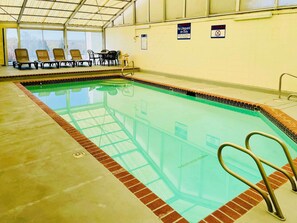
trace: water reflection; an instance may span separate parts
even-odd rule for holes
[[[257,113],[249,112],[244,112],[221,105],[214,106],[200,100],[187,96],[178,96],[174,93],[163,90],[156,91],[151,87],[118,79],[84,83],[66,84],[33,87],[29,87],[33,93],[108,154],[181,214],[190,222],[196,222],[210,213],[240,193],[247,187],[223,171],[218,162],[216,153],[219,145],[224,142],[229,141],[243,146],[245,136],[250,132],[256,130],[276,135],[282,134],[263,119],[259,118]],[[255,168],[251,159],[235,151],[227,151],[224,155],[229,167],[256,183],[259,179],[259,175]],[[275,161],[282,166],[285,162],[279,149],[270,141],[256,139],[252,144],[259,148],[258,153],[263,156]]]

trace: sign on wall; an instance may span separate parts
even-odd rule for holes
[[[148,45],[147,40],[147,34],[141,34],[141,50],[147,50]]]
[[[226,25],[212,25],[211,28],[211,38],[225,38],[226,32]]]
[[[180,40],[190,40],[191,38],[191,23],[184,23],[182,24],[177,24],[177,39]]]

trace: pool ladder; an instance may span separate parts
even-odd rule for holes
[[[297,76],[293,75],[289,73],[285,73],[281,74],[281,75],[279,79],[279,88],[278,92],[279,98],[280,100],[282,93],[282,80],[284,76],[289,76],[295,78],[297,78]],[[291,97],[296,97],[297,99],[297,94],[289,94],[287,98],[289,101]]]
[[[130,61],[132,62],[128,62],[122,67],[121,72],[122,76],[126,76],[130,74],[131,75],[133,76],[134,74],[134,69],[135,69],[134,65],[134,61]],[[127,73],[124,73],[125,68],[129,67],[129,64],[132,64],[132,71]]]
[[[275,195],[271,187],[269,182],[265,171],[262,165],[262,163],[267,165],[284,174],[289,180],[293,191],[297,192],[296,182],[297,177],[297,173],[295,168],[290,154],[286,145],[281,141],[275,137],[262,132],[255,131],[250,133],[246,136],[245,143],[246,148],[241,147],[237,145],[230,143],[224,143],[219,147],[218,152],[218,158],[220,163],[225,170],[230,174],[249,186],[257,191],[262,196],[266,203],[268,210],[268,212],[280,220],[286,221],[282,212]],[[226,147],[230,147],[234,149],[238,150],[249,155],[255,162],[259,170],[267,190],[267,192],[256,185],[247,180],[231,170],[225,164],[222,157],[222,150]],[[255,135],[259,135],[273,140],[277,142],[281,146],[283,150],[294,175],[295,179],[285,170],[276,166],[273,164],[256,156],[251,150],[250,143],[250,138]]]

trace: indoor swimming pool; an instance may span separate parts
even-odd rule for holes
[[[247,186],[224,171],[220,165],[217,156],[217,149],[223,142],[230,142],[243,146],[246,135],[253,131],[261,131],[275,136],[284,141],[288,147],[293,158],[297,157],[296,144],[262,114],[258,111],[245,109],[184,94],[124,79],[103,79],[99,80],[65,83],[30,85],[26,86],[32,93],[104,151],[186,219],[190,222],[197,222],[205,217],[247,189]],[[258,170],[251,159],[243,154],[234,150],[225,150],[224,155],[224,160],[230,168],[251,181],[255,183],[261,179]],[[256,137],[252,139],[251,144],[256,154],[280,166],[286,165],[287,161],[277,143],[264,138]],[[273,172],[272,168],[265,167],[268,174]]]

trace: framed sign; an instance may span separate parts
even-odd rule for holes
[[[177,24],[177,40],[190,40],[191,38],[191,23],[185,23],[181,24]]]
[[[211,38],[225,38],[226,32],[226,25],[212,25],[211,28]]]
[[[141,34],[141,50],[147,50],[148,45],[147,40],[147,34]]]

